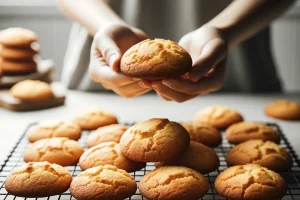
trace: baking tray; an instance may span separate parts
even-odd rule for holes
[[[11,171],[16,167],[24,164],[23,157],[23,153],[29,143],[27,139],[26,135],[28,131],[34,124],[30,124],[24,132],[19,140],[13,148],[9,154],[7,158],[0,166],[0,200],[19,200],[23,199],[34,200],[34,199],[39,200],[58,200],[71,200],[76,199],[71,196],[69,190],[60,195],[43,198],[23,198],[17,197],[8,193],[5,189],[5,182],[6,178]],[[293,161],[293,167],[288,171],[280,173],[285,180],[288,186],[288,190],[283,200],[300,200],[300,163],[298,158],[295,152],[285,136],[278,125],[273,123],[265,123],[276,130],[277,130],[281,137],[281,141],[280,145],[289,151],[292,157]],[[227,199],[218,195],[214,189],[214,181],[220,172],[221,172],[228,167],[225,159],[227,151],[233,146],[227,142],[227,141],[224,137],[224,131],[222,131],[223,140],[222,144],[214,149],[219,157],[220,159],[220,167],[215,171],[205,175],[208,179],[210,184],[210,188],[207,194],[201,199],[204,200],[222,200]],[[143,176],[143,175],[155,168],[153,163],[147,163],[147,166],[143,169],[130,174],[135,178],[137,184]],[[82,171],[78,165],[76,166],[72,166],[66,167],[74,178]],[[87,138],[90,132],[88,131],[83,131],[82,137],[79,141],[80,144],[86,148],[86,144]],[[137,191],[135,195],[127,199],[134,200],[147,200]]]

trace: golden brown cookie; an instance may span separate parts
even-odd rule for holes
[[[100,166],[91,168],[81,173],[76,177],[73,180],[70,187],[70,191],[73,197],[74,197],[78,200],[109,200],[107,199],[116,200],[122,200],[134,195],[137,188],[136,182],[134,180],[127,172],[114,166],[110,165]]]
[[[48,83],[37,80],[24,80],[14,85],[10,90],[10,94],[14,97],[20,100],[25,101],[40,101],[47,100],[53,98],[54,95],[52,91],[51,87]]]
[[[140,162],[154,162],[167,161],[177,157],[187,149],[190,141],[188,132],[179,124],[175,122],[170,121],[166,119],[153,118],[145,121],[137,123],[126,131],[121,138],[120,142],[121,148],[122,153],[128,158],[135,161]]]
[[[257,123],[251,122],[241,122],[232,125],[226,129],[226,137],[229,143],[238,144],[244,142],[248,140],[259,139],[261,139],[265,141],[272,141],[278,143],[280,142],[280,137],[278,133],[272,128],[264,124]]]
[[[87,144],[88,148],[92,147],[98,144],[105,142],[114,142],[119,143],[120,139],[123,134],[128,128],[129,127],[124,125],[118,124],[114,124],[110,125],[102,127],[99,128],[88,137]]]
[[[15,61],[3,59],[0,59],[0,65],[4,74],[9,75],[18,75],[32,73],[37,71],[37,65],[36,61],[32,60],[26,61],[28,60],[22,61]]]
[[[190,138],[193,141],[199,142],[210,147],[215,147],[221,144],[222,140],[221,134],[219,130],[212,126],[208,124],[201,124],[185,123],[181,123],[182,126],[189,132]]]
[[[283,148],[273,142],[269,141],[265,142],[261,140],[249,140],[234,147],[228,151],[226,159],[229,165],[241,165],[253,163],[254,164],[258,164],[271,170],[276,171],[286,171],[292,167],[292,159],[289,153]]]
[[[90,109],[77,114],[73,119],[73,121],[79,125],[82,129],[87,130],[94,130],[100,127],[101,127],[113,124],[117,124],[118,122],[117,117],[112,113],[108,111],[103,110],[96,108],[92,108],[94,109]]]
[[[0,46],[0,57],[4,58],[4,60],[34,60],[34,56],[38,54],[39,52],[39,50],[31,47],[5,47],[1,45]]]
[[[183,166],[191,168],[203,174],[206,174],[211,172],[215,170],[219,167],[219,159],[215,151],[208,147],[202,144],[197,142],[191,141],[189,147],[183,154],[178,157],[173,159],[173,160],[165,162],[161,162],[155,163],[155,166],[158,167],[164,165],[170,165]]]
[[[237,200],[273,200],[282,198],[285,194],[287,190],[286,184],[283,178],[278,174],[259,165],[255,164],[248,164],[246,165],[242,165],[231,167],[222,172],[216,179],[215,184],[215,190],[222,196],[228,199]]]
[[[58,164],[62,166],[67,166],[76,165],[84,151],[83,149],[77,141],[71,140],[67,138],[59,137],[61,138],[48,138],[37,141],[32,144],[28,146],[24,153],[24,161],[27,162],[34,162],[49,161],[47,162]]]
[[[103,165],[108,164],[113,165],[128,172],[133,172],[141,169],[145,167],[146,163],[137,162],[130,160],[123,155],[120,151],[120,146],[118,143],[114,142],[105,142],[100,144],[99,144],[87,150],[80,158],[79,164],[81,169],[84,170],[101,165]]]
[[[219,105],[215,105],[213,106],[207,107],[203,109],[195,115],[194,122],[195,125],[200,124],[208,124],[214,126],[215,128],[222,129],[226,128],[231,125],[238,122],[243,121],[243,119],[239,112],[230,108],[223,106]]]
[[[176,166],[162,166],[146,174],[141,180],[139,184],[139,190],[143,196],[150,200],[196,200],[202,197],[207,193],[209,188],[209,184],[207,180],[203,175],[196,171],[186,167]]]
[[[58,195],[68,190],[70,184],[72,180],[72,177],[68,170],[61,166],[56,164],[51,164],[47,162],[31,162],[19,167],[14,169],[11,173],[6,179],[5,188],[7,191],[13,195],[23,197],[30,197],[35,198],[42,197],[46,197],[54,195]]]
[[[284,100],[278,100],[268,104],[265,108],[265,114],[271,117],[280,119],[291,120],[300,120],[300,104],[296,102]]]
[[[24,46],[30,46],[31,43],[37,41],[37,35],[32,31],[27,29],[12,27],[14,28],[10,28],[0,31],[0,44],[1,44],[5,46],[19,46],[17,47]]]
[[[28,140],[33,143],[34,142],[43,139],[47,138],[60,137],[66,137],[73,140],[78,140],[81,136],[81,128],[76,124],[72,122],[69,122],[57,120],[50,120],[46,121],[42,121],[40,122],[29,131],[28,136]]]
[[[174,78],[179,77],[187,72],[191,69],[192,65],[192,61],[191,57],[187,51],[176,43],[170,40],[158,39],[153,40],[147,39],[133,46],[125,52],[121,60],[120,68],[122,73],[128,76],[146,79],[163,79]]]

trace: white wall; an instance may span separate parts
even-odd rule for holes
[[[57,76],[57,80],[59,80],[64,56],[71,24],[57,9],[53,0],[0,0],[0,30],[10,27],[18,26],[31,29],[39,35],[39,39],[41,46],[42,58],[52,58],[56,64]],[[277,20],[272,25],[272,39],[274,58],[277,64],[278,70],[284,86],[285,91],[289,92],[300,91],[300,10],[300,3],[298,0],[298,4],[284,16]]]

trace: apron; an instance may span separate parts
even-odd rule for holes
[[[116,13],[124,19],[127,23],[144,31],[151,39],[158,38],[170,39],[178,42],[183,35],[200,27],[222,11],[232,0],[133,0],[107,0],[107,2]],[[270,48],[270,32],[268,27],[251,38],[231,49],[228,53],[224,85],[220,91],[223,92],[281,92],[281,85],[278,77]],[[94,91],[99,91],[104,90],[101,84],[92,82],[87,72],[89,64],[90,54],[90,50],[93,38],[89,35],[87,30],[77,23],[74,23],[71,29],[61,80],[70,89],[74,89]]]

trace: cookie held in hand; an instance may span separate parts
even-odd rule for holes
[[[151,40],[147,39],[133,46],[126,51],[122,57],[120,66],[121,72],[128,76],[133,77],[147,79],[166,79],[175,78],[179,77],[189,71],[192,67],[192,61],[191,57],[187,51],[176,43],[170,40],[158,39]]]

